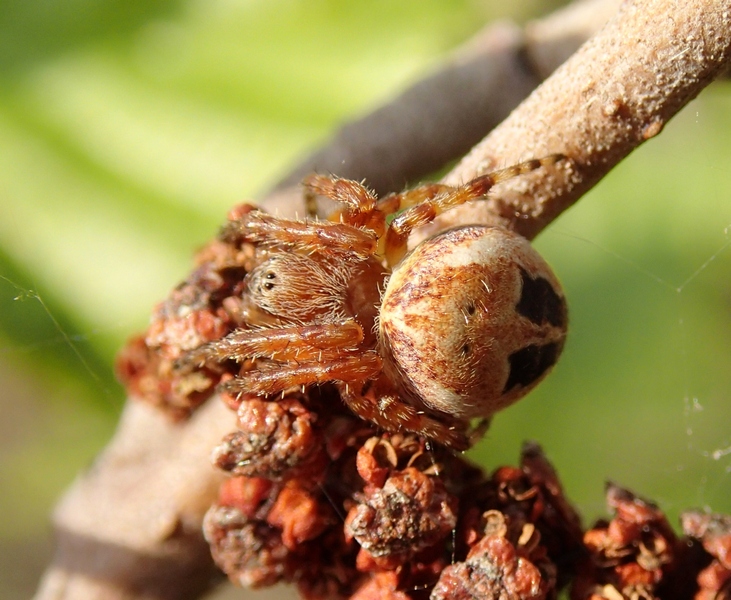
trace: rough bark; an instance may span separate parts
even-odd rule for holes
[[[727,0],[641,0],[623,3],[619,11],[598,34],[585,44],[504,121],[470,152],[443,180],[454,185],[500,166],[512,164],[526,158],[562,151],[571,159],[564,173],[536,173],[534,177],[506,182],[490,200],[451,211],[437,222],[432,230],[467,222],[499,222],[531,239],[593,186],[622,159],[643,142],[658,135],[666,123],[704,88],[728,68],[731,57],[731,2]],[[423,228],[413,241],[430,234],[430,230]]]

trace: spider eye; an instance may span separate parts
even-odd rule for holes
[[[266,280],[263,284],[263,288],[268,291],[271,291],[275,286],[275,285],[272,280],[276,278],[276,274],[270,271],[270,272],[266,273],[265,278]]]
[[[276,286],[273,280],[277,279],[277,275],[275,271],[269,270],[264,273],[261,277],[261,281],[258,282],[257,288],[259,293],[261,293],[264,291],[269,291],[273,290]]]

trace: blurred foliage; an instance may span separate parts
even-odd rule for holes
[[[187,271],[193,250],[212,235],[228,207],[265,189],[300,155],[324,140],[339,122],[370,110],[438,64],[441,56],[495,16],[519,18],[551,8],[546,2],[513,2],[509,8],[486,0],[375,0],[359,3],[336,0],[66,0],[0,0],[0,377],[3,387],[0,456],[0,500],[0,571],[13,574],[0,580],[0,597],[27,597],[49,552],[48,513],[55,498],[110,437],[124,397],[112,374],[113,355],[128,336],[144,328],[150,310]],[[571,308],[571,337],[562,364],[539,390],[495,420],[491,431],[474,455],[489,466],[515,461],[522,439],[539,439],[557,465],[570,495],[590,518],[603,512],[602,483],[607,476],[661,502],[673,519],[682,508],[703,505],[731,512],[731,428],[731,292],[729,239],[731,179],[731,88],[723,81],[704,93],[657,137],[635,153],[536,242],[564,281]]]

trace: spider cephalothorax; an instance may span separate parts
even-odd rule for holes
[[[329,221],[283,219],[255,210],[228,222],[220,237],[229,244],[254,244],[259,250],[258,264],[247,274],[241,303],[242,327],[223,338],[190,351],[178,363],[179,368],[232,359],[242,364],[239,374],[219,386],[228,393],[274,396],[293,388],[333,381],[346,404],[358,415],[387,430],[408,430],[461,450],[468,446],[469,418],[486,418],[524,395],[549,371],[561,352],[567,327],[567,310],[561,287],[547,264],[524,238],[503,228],[476,225],[449,230],[424,242],[404,258],[409,232],[459,204],[484,197],[494,184],[563,159],[562,155],[552,155],[481,176],[457,188],[432,183],[380,199],[358,182],[314,175],[304,181],[308,194],[326,196],[343,206]],[[387,224],[386,216],[407,209]]]

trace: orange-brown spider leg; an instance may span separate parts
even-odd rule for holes
[[[444,194],[455,189],[450,186],[436,183],[428,183],[403,192],[390,194],[379,200],[377,206],[377,210],[384,215],[389,215],[430,200],[441,194]],[[386,244],[385,228],[379,236],[378,251],[378,256],[384,256]]]
[[[183,370],[202,366],[207,363],[234,360],[240,362],[246,359],[265,357],[278,361],[297,360],[305,361],[318,360],[326,353],[353,350],[365,338],[361,327],[355,320],[347,320],[339,323],[329,323],[305,326],[290,326],[255,329],[239,329],[220,339],[201,346],[183,355],[176,363],[176,369]]]
[[[425,201],[430,200],[439,195],[454,190],[452,186],[436,183],[426,183],[400,193],[389,194],[378,201],[377,208],[387,214],[392,214],[404,209],[406,209]]]
[[[303,180],[306,198],[319,195],[330,199],[343,205],[343,208],[334,211],[329,217],[329,221],[342,222],[358,227],[366,227],[381,235],[385,232],[385,215],[376,210],[377,200],[375,194],[361,183],[352,180],[313,174]]]
[[[292,388],[332,381],[343,382],[368,380],[378,376],[382,369],[382,360],[375,351],[367,351],[325,360],[315,360],[292,364],[259,365],[256,369],[242,373],[238,376],[221,384],[218,389],[232,394],[251,393],[258,395],[273,395]]]
[[[375,208],[377,201],[375,194],[361,183],[352,180],[315,174],[311,174],[303,180],[304,187],[310,192],[325,197],[342,204],[349,209],[360,212],[369,212]]]
[[[472,200],[484,199],[491,188],[501,182],[535,170],[541,167],[551,165],[565,159],[565,155],[553,154],[542,158],[531,160],[483,175],[474,179],[459,187],[451,188],[433,197],[428,197],[422,202],[408,209],[392,221],[386,233],[385,252],[388,264],[393,266],[406,254],[408,236],[414,229],[431,222],[437,216],[455,207]],[[412,192],[419,190],[415,188]]]
[[[361,394],[349,387],[340,385],[341,397],[348,407],[356,414],[362,418],[372,422],[386,431],[408,431],[422,436],[458,451],[463,451],[470,447],[470,438],[466,432],[466,427],[455,421],[454,428],[428,416],[423,412],[400,400],[398,394],[379,392],[374,385],[365,395]]]
[[[377,235],[371,231],[363,230],[340,223],[292,220],[279,218],[259,211],[253,211],[238,219],[227,223],[219,234],[219,239],[228,242],[237,242],[244,241],[283,248],[295,248],[307,250],[320,250],[324,249],[353,252],[359,256],[365,258],[373,255],[377,248]]]

